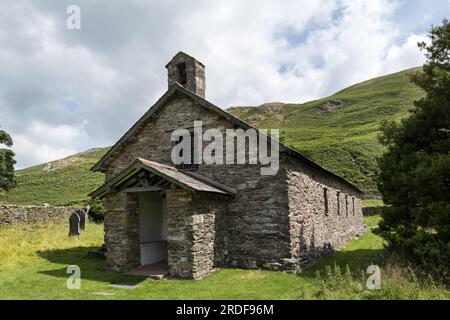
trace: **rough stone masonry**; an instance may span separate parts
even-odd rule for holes
[[[48,205],[42,206],[30,206],[8,205],[0,205],[0,225],[22,224],[43,223],[51,222],[60,223],[67,223],[69,216],[78,209],[77,208],[68,206],[64,207],[57,207]]]

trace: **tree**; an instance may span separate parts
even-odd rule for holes
[[[14,159],[15,154],[12,150],[5,148],[0,148],[0,189],[6,190],[10,190],[11,188],[15,187],[16,184],[14,170],[14,166],[16,162]],[[0,130],[0,144],[5,145],[10,148],[13,144],[11,136],[3,130]]]
[[[440,270],[448,271],[450,258],[450,90],[450,22],[444,18],[442,26],[432,27],[429,33],[430,42],[417,44],[425,53],[426,61],[422,69],[411,77],[412,81],[424,90],[426,96],[415,103],[410,115],[399,123],[386,120],[382,125],[381,143],[388,148],[379,161],[380,173],[378,179],[378,187],[387,206],[383,210],[381,223],[377,231],[387,242],[388,246],[414,262],[427,266],[440,267]]]

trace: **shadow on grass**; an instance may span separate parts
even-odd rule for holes
[[[41,258],[43,258],[54,264],[65,265],[63,268],[43,271],[40,271],[39,273],[61,278],[68,278],[67,267],[71,265],[76,265],[80,267],[82,279],[108,283],[124,283],[132,285],[138,284],[147,279],[143,277],[138,277],[128,276],[118,273],[107,271],[104,259],[88,256],[88,251],[97,251],[100,247],[72,247],[74,248],[49,250],[37,252]]]

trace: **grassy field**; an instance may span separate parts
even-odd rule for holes
[[[413,107],[413,102],[423,96],[422,90],[410,82],[409,75],[421,69],[416,68],[366,81],[343,90],[330,97],[302,104],[268,104],[258,107],[240,107],[228,109],[234,115],[249,122],[259,128],[279,128],[282,141],[303,153],[323,166],[352,182],[369,193],[376,193],[377,189],[374,180],[377,170],[376,158],[382,154],[384,148],[378,143],[379,125],[383,119],[399,119],[408,114],[408,110]]]
[[[104,175],[100,173],[94,173],[89,170],[109,148],[96,148],[63,159],[17,171],[16,177],[17,181],[17,187],[8,192],[0,191],[0,203],[26,205],[41,205],[45,203],[53,205],[82,205],[89,200],[88,194],[103,183],[104,179]]]
[[[99,248],[103,239],[103,226],[90,223],[79,238],[68,238],[67,227],[54,224],[4,227],[0,228],[0,299],[449,299],[450,295],[447,289],[428,279],[421,281],[410,271],[393,263],[384,251],[381,239],[369,231],[359,239],[352,241],[347,247],[324,259],[312,269],[297,275],[255,270],[219,269],[200,281],[171,279],[155,280],[130,277],[105,271],[105,262],[96,258],[88,257],[86,252]],[[370,291],[366,289],[364,271],[372,262],[379,264],[382,270],[382,289]],[[70,290],[66,288],[67,266],[75,264],[81,267],[81,290]],[[116,289],[109,285],[118,283],[137,284],[137,289]],[[379,217],[367,217],[366,222],[371,229],[377,224]]]

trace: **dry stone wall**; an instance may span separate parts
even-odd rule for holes
[[[0,204],[0,226],[5,225],[21,224],[44,223],[50,222],[61,223],[67,223],[70,215],[77,210],[80,210],[77,208],[68,206],[64,207],[46,206],[28,206],[8,205]]]

